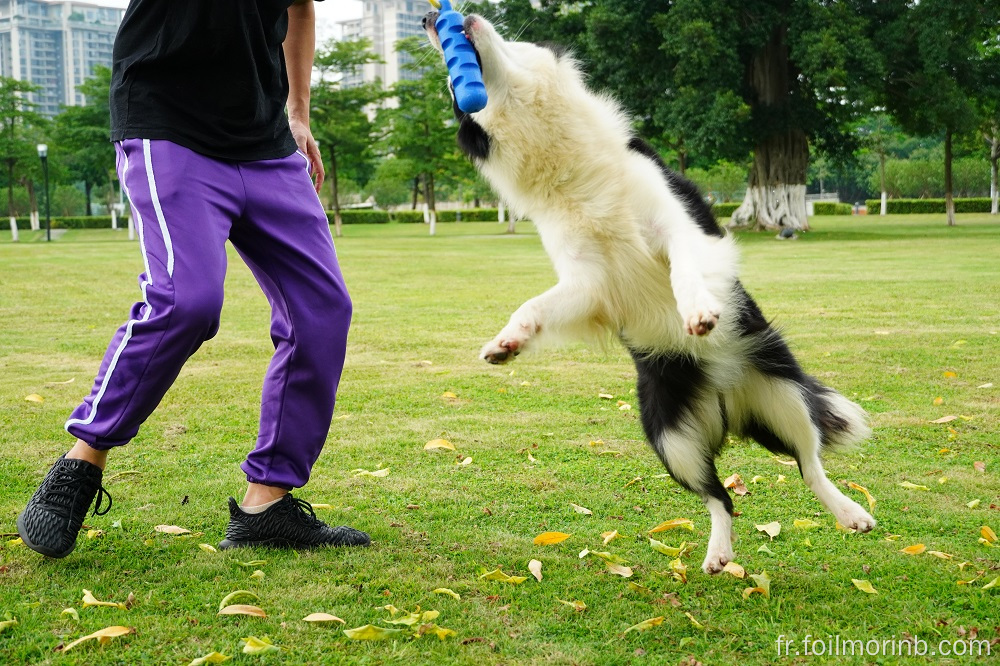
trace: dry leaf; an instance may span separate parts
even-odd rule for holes
[[[629,589],[638,593],[646,595],[652,595],[653,591],[649,588],[634,582],[629,581],[628,585]]]
[[[454,393],[450,391],[445,391],[447,392],[442,393],[440,397],[444,399],[453,400],[458,398],[458,396]]]
[[[988,526],[983,525],[980,532],[982,537],[991,543],[996,542],[998,538],[995,532]]]
[[[868,500],[870,511],[873,511],[876,504],[876,500],[871,494],[868,489],[858,484],[853,482],[849,482],[848,485],[849,488],[862,492]]]
[[[664,616],[660,616],[648,619],[634,625],[625,630],[624,633],[626,634],[632,631],[645,631],[662,624],[664,620]]]
[[[758,574],[750,574],[750,578],[752,578],[756,584],[756,587],[748,588],[744,589],[742,595],[744,599],[749,598],[752,594],[757,593],[762,594],[764,597],[769,598],[770,583],[771,581],[765,570]]]
[[[682,528],[690,531],[694,531],[693,522],[689,519],[681,518],[669,520],[664,522],[649,530],[647,533],[655,533],[669,530],[677,528]]]
[[[780,533],[781,527],[780,522],[776,521],[770,523],[761,525],[761,524],[755,525],[757,530],[767,533],[772,540]]]
[[[570,506],[578,513],[586,515],[592,515],[593,512],[589,509],[571,502],[570,501]]]
[[[977,386],[978,389],[988,389],[993,387],[995,385],[991,382],[989,382],[984,384]]]
[[[417,639],[424,635],[433,633],[438,636],[439,640],[443,641],[446,637],[455,635],[455,631],[441,627],[435,624],[425,623],[418,627],[417,631],[414,635]]]
[[[734,493],[741,496],[746,495],[748,491],[744,482],[738,473],[734,473],[723,481],[724,487],[733,489]]]
[[[313,613],[303,618],[302,621],[319,624],[337,623],[346,624],[345,620],[333,615],[326,613]]]
[[[953,559],[953,555],[939,551],[927,551],[927,554],[937,557],[941,559]]]
[[[698,622],[690,612],[685,612],[685,615],[696,628],[701,629],[706,628],[699,622]]]
[[[99,601],[94,596],[90,590],[83,589],[84,596],[82,602],[83,607],[85,608],[93,606],[118,608],[122,610],[127,610],[125,603],[107,602]]]
[[[457,600],[461,600],[461,596],[459,594],[448,588],[438,588],[431,591],[435,594],[445,594],[450,596]]]
[[[946,378],[956,378],[957,376],[956,372],[950,371],[947,371],[943,372],[943,377]]]
[[[203,544],[199,544],[199,548],[206,552],[211,553],[217,553],[217,549],[212,545],[205,543],[201,543]]]
[[[374,641],[385,640],[396,637],[403,633],[403,629],[397,629],[380,627],[368,624],[364,626],[352,629],[342,631],[347,637],[353,640],[357,640]]]
[[[541,571],[542,567],[542,563],[536,559],[529,560],[528,569],[536,579],[539,583],[542,579],[542,575]]]
[[[723,571],[728,573],[740,579],[744,579],[746,575],[745,569],[740,565],[734,562],[729,562],[724,566]]]
[[[268,637],[260,638],[252,636],[241,639],[244,643],[243,653],[248,654],[258,654],[281,651],[279,647],[272,644]]]
[[[118,637],[134,633],[134,628],[121,626],[111,626],[78,639],[62,647],[61,651],[65,652],[82,643],[88,640],[97,639],[101,645],[105,645],[110,642],[112,638]]]
[[[600,393],[599,392],[598,397],[602,399],[606,399],[611,400],[609,399],[614,399],[614,395],[605,393]]]
[[[8,629],[12,628],[18,624],[18,622],[16,618],[9,619],[11,620],[0,621],[0,633],[2,633]]]
[[[33,402],[38,403],[43,403],[44,399],[41,395],[35,394],[30,394],[25,397],[25,401]]]
[[[229,605],[221,609],[217,614],[220,615],[246,615],[263,618],[268,616],[260,607],[249,605],[236,604],[234,605]]]
[[[352,473],[355,478],[364,476],[371,477],[382,478],[388,476],[389,472],[389,468],[385,468],[374,471],[374,472],[362,469],[358,469],[352,470]]]
[[[510,576],[504,573],[499,569],[497,569],[480,576],[479,579],[491,580],[515,584],[519,584],[526,580],[526,577],[516,576]]]
[[[922,490],[926,491],[930,489],[926,486],[914,484],[908,481],[897,484],[903,487],[909,489],[918,490]]]
[[[867,580],[852,579],[852,582],[856,588],[863,592],[870,594],[879,594],[874,588],[871,583]]]
[[[974,461],[974,469],[980,472],[985,472],[986,466],[984,462],[980,461],[976,461],[975,463]]]
[[[954,415],[949,415],[930,421],[930,423],[939,424],[949,423],[958,419],[958,417]]]
[[[805,530],[823,526],[821,524],[811,519],[795,519],[793,522],[793,526],[798,529]]]
[[[943,397],[938,396],[940,397],[935,397],[933,400],[933,404],[936,406],[941,406],[944,402],[944,401]]]
[[[535,537],[533,541],[534,545],[554,545],[563,542],[572,535],[560,532],[544,532]]]
[[[78,611],[74,608],[67,608],[62,611],[60,615],[67,615],[71,616],[74,621],[79,621],[79,615]]]
[[[220,664],[232,658],[217,652],[211,652],[211,653],[195,659],[190,662],[187,666],[202,666],[205,664]]]
[[[434,439],[427,442],[424,446],[424,450],[441,450],[441,449],[453,451],[455,450],[455,446],[446,440],[442,439]]]
[[[330,510],[335,509],[333,505],[326,503],[310,503],[311,507],[315,510],[317,509],[324,510]]]
[[[560,599],[556,599],[560,603],[566,605],[572,608],[577,612],[581,612],[587,609],[587,606],[584,602],[576,600],[572,601],[567,601]]]
[[[611,541],[616,538],[620,536],[617,530],[614,530],[601,533],[601,537],[603,538],[603,545],[607,545]]]
[[[225,596],[219,604],[219,609],[220,611],[227,606],[240,601],[259,601],[259,597],[255,593],[244,590],[237,590]]]
[[[180,535],[191,534],[190,530],[173,525],[158,525],[153,528],[157,532],[173,535]]]
[[[985,590],[1000,586],[1000,576],[998,576],[985,585],[984,585],[982,589]]]
[[[457,465],[464,466],[471,464],[473,461],[472,457],[465,457],[460,460],[455,462]]]
[[[909,555],[916,555],[924,553],[926,550],[926,546],[921,543],[919,544],[915,544],[904,548],[899,551]]]
[[[253,572],[250,576],[251,579],[262,579],[265,577],[265,573],[263,571],[258,569]]]
[[[966,504],[967,508],[973,509],[977,507],[981,502],[981,500],[979,499],[974,499]]]
[[[630,567],[608,561],[606,564],[608,572],[617,575],[627,578],[631,577],[633,575],[633,571]]]
[[[672,576],[683,583],[687,583],[687,568],[679,558],[678,558],[671,561],[669,566]]]

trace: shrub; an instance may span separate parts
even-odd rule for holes
[[[389,212],[369,209],[341,209],[341,216],[342,224],[384,224],[390,222]],[[333,225],[335,221],[335,212],[329,209],[326,213],[330,224]]]
[[[741,204],[741,202],[731,202],[729,203],[717,203],[712,206],[712,210],[714,215],[717,219],[730,217]]]
[[[813,205],[813,209],[814,215],[851,215],[853,211],[852,205],[847,203],[817,201]]]
[[[496,222],[498,219],[498,209],[494,208],[471,208],[467,209],[461,209],[461,221],[466,222]],[[453,222],[457,221],[457,210],[446,210],[444,211],[438,211],[438,222]]]
[[[76,229],[101,229],[106,228],[110,229],[112,225],[112,219],[109,214],[108,216],[79,216],[53,217],[51,220],[51,228]],[[118,224],[119,228],[127,228],[128,221],[126,217],[118,217]],[[43,214],[41,222],[43,229],[45,222],[44,215]]]
[[[945,199],[887,199],[887,214],[940,214],[946,212]],[[958,198],[954,199],[956,213],[989,213],[991,203],[988,197],[978,198]],[[870,214],[877,214],[880,210],[880,199],[870,199],[865,202]]]

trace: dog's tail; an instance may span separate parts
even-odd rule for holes
[[[842,395],[835,390],[823,385],[813,377],[807,375],[804,387],[814,423],[819,428],[824,449],[845,449],[852,448],[871,436],[872,432],[868,424],[867,414],[862,407]]]

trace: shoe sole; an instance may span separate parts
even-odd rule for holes
[[[307,549],[329,547],[365,547],[370,546],[370,542],[362,544],[344,544],[339,546],[331,544],[320,544],[314,545],[297,543],[289,541],[285,539],[272,539],[252,541],[233,541],[225,539],[218,544],[218,550],[224,550],[249,547],[267,547],[278,548]]]
[[[69,549],[61,552],[50,549],[32,542],[27,535],[27,531],[23,523],[23,512],[17,516],[16,523],[18,532],[24,544],[32,550],[50,558],[60,559],[65,557],[71,553],[75,548],[76,543],[75,540]]]

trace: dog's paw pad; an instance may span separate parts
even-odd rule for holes
[[[709,552],[702,565],[702,570],[708,574],[716,574],[722,572],[727,564],[733,559],[733,552]]]
[[[688,317],[686,321],[686,330],[689,335],[705,336],[709,333],[717,326],[720,313],[706,311],[697,313]]]
[[[480,354],[480,358],[492,364],[502,364],[508,362],[518,355],[520,348],[520,343],[516,341],[500,340],[494,340],[483,347]]]
[[[867,512],[857,504],[852,502],[851,504],[842,508],[836,515],[838,522],[846,528],[854,530],[858,532],[865,533],[871,531],[877,524],[875,519]]]

